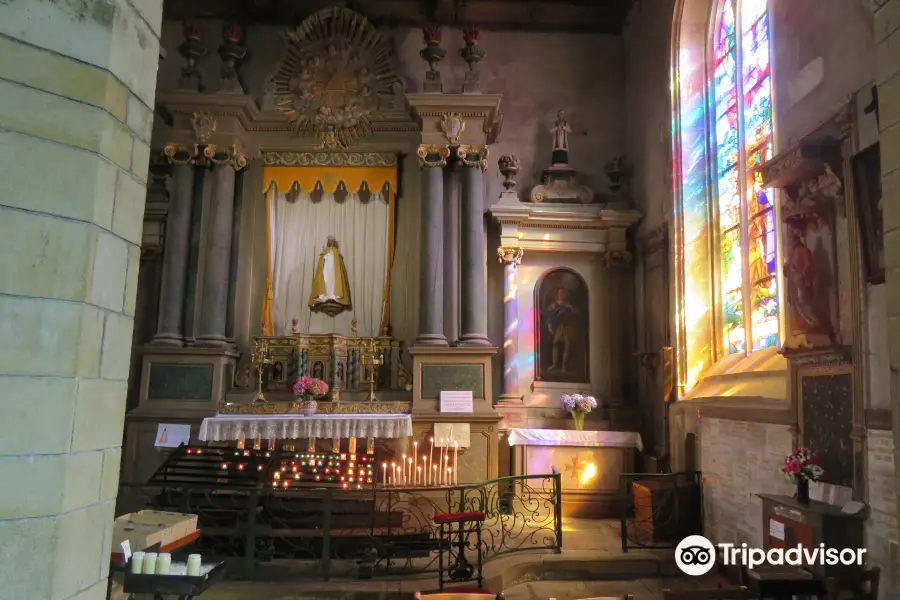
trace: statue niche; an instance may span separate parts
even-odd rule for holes
[[[586,284],[579,274],[567,268],[557,268],[544,273],[535,286],[535,304],[536,326],[535,337],[536,361],[536,380],[549,382],[588,383],[589,315],[589,296]]]

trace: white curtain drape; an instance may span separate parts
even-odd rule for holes
[[[333,193],[324,193],[320,202],[313,202],[308,193],[277,190],[273,184],[267,194],[271,214],[270,249],[272,276],[272,309],[275,335],[290,335],[293,319],[298,319],[300,332],[351,335],[351,322],[356,319],[358,335],[366,337],[378,336],[384,309],[384,291],[387,278],[389,222],[389,205],[381,193],[372,193],[369,202],[363,203],[356,193],[348,193],[342,203],[337,202]],[[336,237],[347,270],[353,309],[333,317],[311,312],[308,305],[316,263],[329,235]]]

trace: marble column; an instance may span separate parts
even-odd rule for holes
[[[457,155],[462,164],[462,181],[460,219],[461,274],[460,281],[461,298],[459,345],[489,347],[490,343],[487,334],[486,268],[484,225],[484,171],[487,165],[487,149],[482,146],[460,146]]]
[[[187,283],[191,206],[193,201],[194,171],[195,167],[190,164],[174,164],[172,180],[173,192],[170,196],[166,218],[166,228],[163,257],[163,267],[159,306],[157,332],[150,343],[157,345],[183,346],[183,331],[184,301]]]
[[[208,231],[206,237],[201,297],[200,325],[197,345],[202,346],[223,347],[229,345],[226,335],[229,283],[230,273],[235,191],[235,168],[228,164],[216,164],[213,168]]]
[[[459,233],[459,198],[460,178],[459,163],[453,163],[444,169],[443,256],[443,317],[444,333],[448,341],[452,344],[459,338]]]
[[[448,346],[444,332],[443,313],[443,267],[441,259],[444,234],[443,225],[444,180],[443,169],[447,163],[449,150],[446,146],[422,145],[417,151],[422,169],[421,227],[420,243],[421,247],[419,289],[420,298],[419,315],[419,331],[415,342],[416,346]]]
[[[499,398],[503,401],[513,401],[520,400],[522,396],[519,392],[518,381],[518,364],[517,360],[518,348],[518,313],[517,290],[517,268],[521,261],[523,254],[522,248],[500,247],[498,253],[501,261],[505,266],[504,295],[503,390]]]

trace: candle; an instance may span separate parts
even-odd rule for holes
[[[450,470],[448,463],[449,463],[449,450],[448,453],[444,458],[444,462],[443,467],[446,473],[445,481],[445,485],[451,485],[451,481],[449,476]]]
[[[407,485],[415,486],[415,479],[414,481],[415,474],[413,464],[413,459],[409,457],[408,461],[408,465],[409,481]]]
[[[134,552],[131,558],[131,572],[134,574],[141,574],[142,572],[143,564],[145,553],[141,551],[137,551],[139,552]]]
[[[440,448],[439,461],[439,466],[441,470],[439,474],[439,484],[443,484],[443,469],[445,460],[444,459],[446,447],[443,437],[439,441]]]
[[[458,485],[458,452],[459,446],[458,441],[454,441],[454,452],[453,463],[454,485]]]
[[[418,442],[414,441],[413,445],[414,447],[413,460],[413,464],[416,465],[418,464],[418,449],[417,451]],[[417,474],[414,474],[415,479],[414,480],[414,485],[418,485],[418,478]]]
[[[438,480],[437,465],[432,464],[432,483],[433,487],[438,485],[437,478]]]
[[[187,576],[196,577],[200,575],[201,569],[201,555],[197,554],[190,554],[187,560],[187,567],[186,572]]]
[[[392,462],[391,465],[391,473],[392,471],[391,477],[392,483],[395,487],[398,484],[396,474],[396,463]]]
[[[452,479],[452,468],[449,468],[448,466],[447,471],[447,476],[446,474],[448,484],[449,486]]]
[[[407,456],[404,452],[402,455],[402,459],[400,463],[401,475],[401,485],[406,485],[406,460]]]
[[[387,464],[386,462],[382,462],[383,478],[383,486],[387,487],[387,477],[386,472]]]
[[[431,444],[429,461],[428,464],[432,464],[433,466],[434,459],[433,461],[434,447],[434,438],[433,435],[430,439]],[[426,474],[427,480],[428,478],[431,483],[433,486],[433,478],[428,474]]]
[[[423,485],[422,482],[422,468],[421,466],[417,466],[417,471],[416,480],[419,485]]]
[[[156,570],[157,560],[158,554],[150,552],[152,553],[145,553],[143,563],[142,574],[155,574]]]
[[[156,568],[156,575],[169,575],[171,566],[171,554],[167,553],[160,553],[158,556]]]
[[[423,455],[422,459],[423,461],[422,470],[422,474],[421,483],[423,487],[428,485],[428,459],[427,455]]]

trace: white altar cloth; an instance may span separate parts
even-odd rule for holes
[[[312,416],[296,415],[220,415],[203,419],[199,434],[200,441],[236,441],[243,437],[247,439],[292,439],[377,438],[399,438],[412,436],[412,422],[409,414],[317,414]]]
[[[635,432],[601,431],[571,430],[554,430],[514,428],[509,430],[509,445],[536,446],[604,447],[633,447],[640,451],[644,449],[640,434]]]

